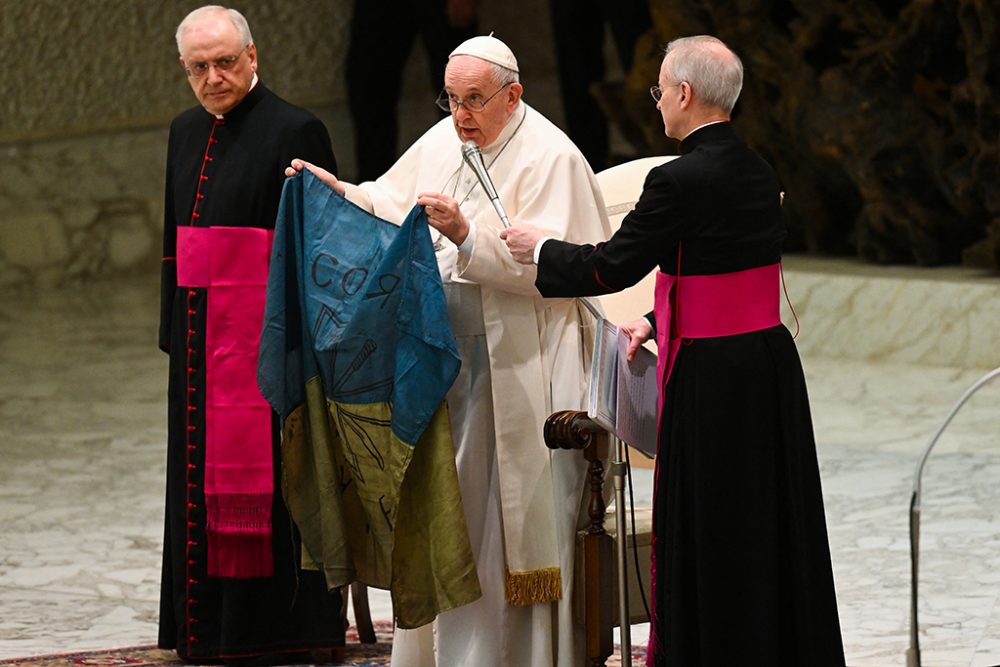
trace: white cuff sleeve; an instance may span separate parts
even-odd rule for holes
[[[461,244],[457,246],[459,253],[466,257],[470,257],[474,246],[474,238],[476,229],[474,220],[469,220],[469,230],[466,239]]]
[[[534,249],[533,256],[533,262],[537,265],[539,260],[541,248],[546,241],[551,239],[555,237],[544,237],[538,241]]]

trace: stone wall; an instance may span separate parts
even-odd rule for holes
[[[205,3],[198,0],[0,0],[0,57],[3,94],[0,98],[0,287],[56,286],[112,277],[157,275],[160,255],[163,176],[167,128],[173,116],[196,103],[177,60],[174,30],[186,13]],[[244,0],[234,5],[248,18],[258,49],[261,79],[284,98],[313,110],[327,123],[343,173],[354,172],[352,128],[344,103],[343,64],[348,44],[353,0]],[[482,1],[479,26],[484,33],[493,30],[519,55],[530,102],[558,122],[561,112],[556,93],[547,0],[516,0],[509,2]],[[436,118],[421,47],[414,46],[401,96],[401,144],[403,148]],[[526,11],[534,16],[529,24],[522,21]]]
[[[205,3],[197,0],[74,0],[3,0],[0,4],[0,51],[4,64],[4,104],[0,119],[0,142],[45,140],[163,125],[181,109],[191,105],[193,98],[177,59],[174,29],[187,12]],[[247,16],[260,52],[262,77],[280,71],[282,95],[306,105],[329,104],[333,99],[347,41],[351,0],[330,0],[318,2],[289,2],[285,0],[246,0],[237,7]],[[289,48],[301,44],[309,48]]]
[[[90,136],[49,141],[17,142],[0,148],[0,287],[40,284],[46,286],[85,281],[107,275],[131,274],[154,271],[160,255],[163,173],[166,131],[161,129],[131,129]]]
[[[184,14],[203,3],[195,1],[97,0],[0,0],[0,60],[4,61],[0,145],[0,285],[57,285],[109,276],[154,273],[160,256],[163,174],[167,126],[174,114],[196,103],[177,60],[174,30]],[[261,77],[286,97],[306,106],[331,106],[339,96],[337,81],[348,37],[350,0],[298,3],[281,0],[247,0],[239,7],[249,19],[260,54]],[[309,48],[287,48],[306,43]]]

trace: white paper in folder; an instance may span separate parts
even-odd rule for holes
[[[656,376],[656,354],[643,347],[638,348],[635,359],[630,363],[626,360],[629,337],[614,324],[603,318],[599,318],[595,346],[592,358],[588,415],[594,421],[626,443],[651,458],[655,457],[657,439],[658,391]]]

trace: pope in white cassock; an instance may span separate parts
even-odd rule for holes
[[[609,238],[610,230],[598,184],[586,160],[564,133],[523,101],[517,61],[507,46],[494,36],[470,38],[452,52],[445,73],[445,88],[438,103],[452,114],[432,127],[377,181],[352,185],[297,159],[287,173],[307,167],[351,201],[389,221],[400,223],[416,203],[425,207],[446,292],[449,315],[462,360],[461,372],[447,397],[463,503],[483,596],[474,603],[442,613],[431,626],[395,632],[392,661],[397,667],[453,666],[578,667],[584,654],[582,628],[573,621],[572,582],[575,532],[587,523],[583,506],[586,466],[578,452],[547,450],[543,440],[543,423],[551,411],[586,408],[593,319],[576,299],[542,299],[535,287],[536,268],[515,263],[499,237],[502,223],[472,170],[463,163],[461,146],[470,139],[480,147],[485,165],[512,225],[528,223],[543,229],[548,236],[576,243],[595,243]]]

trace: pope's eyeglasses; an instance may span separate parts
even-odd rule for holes
[[[438,107],[444,111],[454,113],[459,107],[464,105],[467,110],[474,113],[482,112],[485,108],[488,102],[495,97],[508,86],[515,82],[508,82],[487,98],[483,98],[481,95],[475,94],[463,99],[457,97],[450,94],[445,90],[442,90],[435,103]]]

